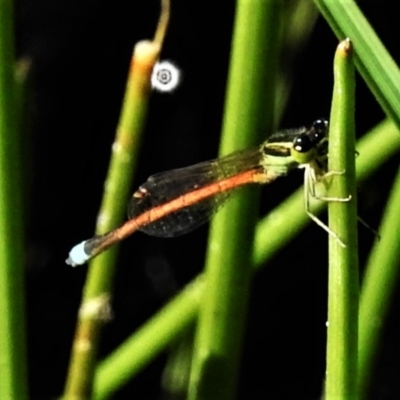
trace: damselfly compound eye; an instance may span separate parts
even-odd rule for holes
[[[319,119],[313,122],[312,126],[316,132],[316,133],[326,136],[326,135],[328,128],[328,121],[324,119]]]
[[[158,91],[163,92],[170,92],[176,89],[180,82],[180,71],[174,64],[169,61],[162,61],[155,64],[152,74],[151,78],[151,82],[152,88]]]

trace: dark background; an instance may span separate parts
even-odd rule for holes
[[[64,264],[68,251],[75,244],[92,235],[125,83],[132,47],[138,40],[152,38],[159,11],[159,1],[21,1],[16,4],[17,54],[32,59],[32,89],[29,132],[24,142],[27,221],[27,288],[30,385],[31,399],[53,399],[62,392],[86,266],[73,269]],[[240,385],[240,399],[318,399],[322,389],[325,366],[327,254],[327,234],[315,225],[311,226],[259,273],[253,287]],[[151,174],[212,158],[217,154],[234,11],[233,0],[218,8],[215,2],[190,2],[172,0],[172,18],[162,57],[173,60],[183,71],[182,85],[172,94],[153,94],[135,188]],[[202,268],[208,226],[176,239],[158,239],[139,233],[128,239],[123,246],[113,305],[114,319],[105,330],[100,352],[102,358],[146,320]],[[280,127],[294,127],[309,123],[319,117],[328,117],[332,90],[332,62],[337,40],[325,22],[320,18],[309,42],[296,59],[293,67],[295,83]],[[388,322],[372,397],[376,399],[399,399],[399,335],[397,298]],[[359,213],[372,226],[377,226],[398,164],[396,158],[360,188]],[[398,15],[393,2],[361,1],[362,9],[395,59],[400,60],[398,40]],[[160,386],[160,378],[166,358],[162,356],[114,398],[169,399]],[[357,82],[357,131],[360,135],[385,117],[383,113],[361,80]],[[265,189],[262,213],[266,212],[302,182],[302,173],[296,174]],[[363,266],[374,239],[373,235],[361,226],[360,231],[360,261]]]

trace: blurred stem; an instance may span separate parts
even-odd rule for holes
[[[153,43],[158,45],[161,49],[163,44],[167,32],[170,16],[170,0],[161,0],[161,11],[160,16],[153,41]]]
[[[216,216],[211,226],[209,242],[206,259],[206,274],[207,296],[203,298],[196,334],[188,398],[192,400],[232,399],[235,395],[237,384],[237,376],[247,309],[251,276],[251,254],[258,207],[258,192],[246,188],[235,196]],[[226,154],[238,149],[248,147],[261,141],[260,132],[272,132],[273,123],[274,93],[280,37],[280,20],[282,12],[280,2],[263,0],[239,0],[237,3],[233,37],[220,154]]]
[[[24,260],[22,206],[22,187],[20,162],[21,156],[19,140],[20,136],[18,120],[23,116],[19,114],[20,108],[17,86],[14,73],[15,64],[14,43],[13,4],[11,0],[2,0],[0,4],[0,100],[1,107],[0,120],[0,212],[1,219],[0,228],[0,345],[0,398],[10,400],[22,400],[27,399],[26,341],[25,314]]]
[[[104,194],[96,225],[96,234],[101,234],[112,230],[123,221],[140,144],[140,137],[146,119],[149,98],[151,93],[150,78],[154,65],[158,60],[169,16],[169,7],[164,7],[168,2],[164,1],[159,25],[156,36],[157,42],[144,41],[137,44],[133,54],[123,106],[118,126],[108,173],[104,187]],[[103,324],[108,321],[111,295],[116,267],[116,259],[119,247],[115,246],[91,260],[78,318],[78,324],[75,334],[70,365],[64,396],[64,400],[83,400],[91,398],[98,344]]]
[[[293,80],[293,67],[298,56],[302,51],[312,32],[318,17],[318,10],[312,1],[297,0],[295,1],[290,0],[285,2],[282,26],[283,26],[282,53],[277,75],[275,105],[275,126],[279,126],[279,122],[285,110],[286,105],[290,96]]]
[[[162,387],[165,395],[171,399],[185,399],[190,375],[190,367],[192,359],[195,325],[191,324],[187,331],[182,331],[179,336],[176,342],[171,345],[169,350],[168,359],[163,371],[162,382]]]
[[[391,302],[396,294],[399,281],[399,270],[400,249],[397,232],[400,228],[400,215],[399,211],[400,197],[400,169],[394,183],[384,216],[380,231],[381,239],[377,241],[371,253],[363,282],[360,306],[359,321],[359,339],[358,388],[361,399],[367,399],[373,382],[374,364],[380,347],[385,320],[390,310]]]
[[[199,276],[182,290],[174,299],[144,324],[127,340],[100,364],[96,371],[95,388],[95,400],[103,400],[109,397],[137,374],[163,351],[183,332],[195,322],[204,293],[207,293],[204,286],[203,276]],[[311,221],[305,212],[298,212],[304,209],[304,192],[302,187],[272,211],[258,223],[253,254],[254,272],[266,266],[269,260],[298,235]],[[391,120],[385,120],[364,136],[357,144],[357,150],[361,153],[357,160],[357,177],[359,184],[374,174],[386,161],[400,150],[399,131]],[[327,204],[320,202],[312,211],[316,214],[320,213]],[[274,235],[269,234],[274,231]]]
[[[329,171],[341,173],[331,178],[328,196],[332,198],[345,199],[351,196],[350,201],[332,201],[328,202],[329,216],[329,228],[345,243],[346,247],[342,246],[334,236],[329,236],[329,270],[328,303],[327,371],[325,386],[325,400],[342,399],[356,399],[357,344],[358,298],[359,289],[358,278],[357,205],[356,193],[355,152],[355,139],[354,116],[355,81],[352,54],[352,48],[350,40],[346,39],[340,43],[335,54],[334,67],[334,84],[329,134]]]

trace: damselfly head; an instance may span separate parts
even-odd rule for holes
[[[295,160],[300,164],[306,164],[327,153],[327,144],[328,122],[324,119],[318,119],[312,124],[310,128],[300,134],[294,139],[291,154],[294,160]]]

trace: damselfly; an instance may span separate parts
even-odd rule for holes
[[[66,262],[73,266],[82,264],[138,230],[154,236],[165,237],[174,237],[188,232],[208,221],[210,217],[235,189],[248,184],[267,184],[297,168],[305,168],[305,178],[306,210],[312,219],[340,241],[332,231],[309,211],[308,195],[315,193],[314,188],[315,181],[326,174],[327,168],[328,138],[328,122],[320,118],[309,127],[280,131],[270,136],[259,148],[237,152],[219,159],[208,161],[184,168],[172,170],[151,176],[133,195],[128,206],[129,220],[121,226],[106,234],[95,236],[77,245],[72,249]]]

